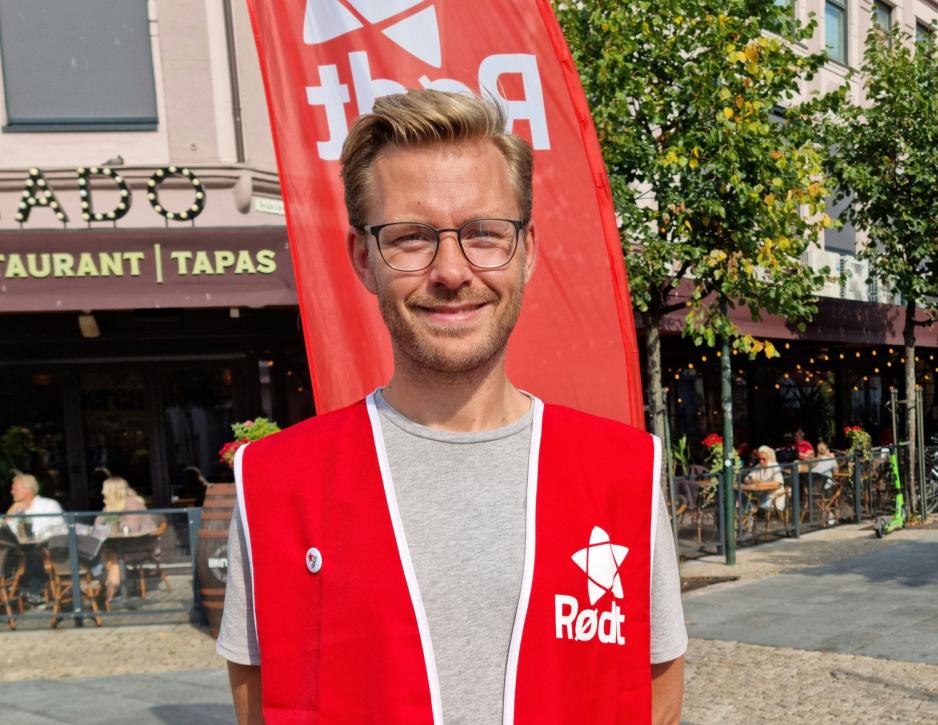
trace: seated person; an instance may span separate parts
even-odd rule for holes
[[[746,477],[741,487],[743,491],[758,494],[758,507],[764,510],[773,504],[779,512],[785,509],[785,490],[782,472],[777,462],[774,449],[764,445],[756,450],[758,464]]]
[[[831,453],[827,444],[823,441],[818,443],[817,450],[817,455],[811,463],[810,470],[814,475],[824,477],[823,490],[826,494],[834,488],[833,475],[838,469],[838,465],[835,455]]]
[[[6,514],[62,514],[63,510],[57,501],[39,495],[39,484],[34,475],[18,473],[13,477],[11,489],[13,501]],[[48,538],[57,529],[65,528],[63,516],[40,516],[35,518],[27,518],[5,519],[5,523],[11,528],[20,540]]]
[[[678,494],[682,497],[686,503],[686,510],[692,512],[696,510],[699,493],[702,482],[710,480],[711,474],[710,470],[704,466],[697,464],[689,465],[687,476],[676,478],[675,482]]]
[[[123,535],[141,535],[154,531],[157,527],[149,514],[120,514],[119,512],[146,511],[145,501],[129,485],[124,478],[112,476],[103,481],[102,494],[104,502],[103,514],[95,518],[95,527],[109,525],[115,534],[119,532]],[[117,555],[106,545],[102,550],[102,556],[106,572],[106,600],[110,601],[121,585],[121,573]]]
[[[814,448],[810,442],[805,438],[805,432],[800,428],[794,432],[794,446],[797,452],[798,460],[809,460],[815,457],[815,453]]]

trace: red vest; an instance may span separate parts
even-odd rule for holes
[[[236,478],[253,579],[254,606],[260,652],[264,717],[269,725],[292,723],[412,725],[443,722],[437,675],[427,622],[405,538],[373,398],[304,422],[241,449],[236,460]],[[631,427],[536,400],[527,492],[526,539],[521,593],[510,644],[504,694],[504,723],[522,725],[636,723],[650,722],[650,572],[660,448],[656,438]]]

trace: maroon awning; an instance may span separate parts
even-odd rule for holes
[[[805,340],[856,344],[903,345],[902,333],[905,317],[905,306],[899,306],[826,297],[819,297],[817,314],[807,325],[803,334],[785,319],[777,316],[765,314],[760,321],[753,321],[748,308],[740,307],[730,310],[730,318],[743,332],[757,337],[787,340]],[[938,347],[938,329],[934,326],[923,326],[916,329],[917,344],[927,347]],[[661,325],[662,333],[682,331],[686,313],[683,309],[666,316]],[[691,285],[683,281],[673,295],[672,300],[687,300]],[[920,309],[917,314],[919,319],[924,319],[925,315]]]
[[[0,231],[0,312],[57,311],[183,307],[213,307],[294,305],[298,300],[285,227],[257,227],[217,228]]]

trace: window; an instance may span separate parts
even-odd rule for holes
[[[0,57],[2,61],[8,131],[141,129],[155,127],[157,120],[152,58],[146,0],[31,0],[0,0]]]
[[[827,251],[853,255],[856,250],[856,230],[853,225],[841,219],[846,208],[850,202],[849,197],[834,205],[832,198],[827,200],[826,211],[832,219],[839,220],[844,224],[838,229],[831,228],[824,230],[824,247]]]
[[[847,61],[847,11],[845,5],[835,0],[827,0],[825,6],[825,44],[828,55],[831,59],[846,65]]]
[[[892,7],[881,0],[874,0],[872,8],[873,22],[875,26],[879,30],[887,37],[891,37],[892,15]]]
[[[933,42],[934,38],[934,28],[928,24],[921,21],[917,21],[915,31],[915,39],[917,43]]]

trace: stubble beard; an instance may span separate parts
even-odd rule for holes
[[[523,297],[523,284],[517,292],[498,306],[498,298],[492,293],[484,295],[462,291],[448,295],[443,292],[432,295],[414,293],[404,301],[409,310],[439,304],[470,304],[487,303],[493,306],[495,315],[480,343],[469,349],[456,345],[448,345],[447,340],[455,341],[467,335],[467,330],[458,326],[435,326],[430,333],[417,321],[409,322],[382,290],[378,292],[380,310],[391,337],[396,354],[404,356],[415,371],[447,376],[468,374],[486,367],[502,354],[520,315]],[[421,314],[415,311],[412,315]]]

